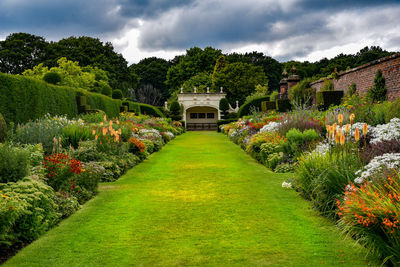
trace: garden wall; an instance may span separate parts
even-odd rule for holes
[[[387,94],[389,100],[393,100],[400,96],[400,53],[376,60],[358,67],[339,73],[337,80],[333,79],[334,86],[335,90],[342,90],[346,92],[348,88],[352,83],[356,83],[357,92],[361,95],[365,94],[369,88],[373,86],[375,75],[378,69],[381,69],[386,80]],[[318,92],[321,88],[325,79],[322,79],[312,83],[311,84]]]

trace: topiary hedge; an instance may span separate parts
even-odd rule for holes
[[[339,105],[344,95],[344,92],[342,91],[318,91],[316,94],[316,103],[318,107],[320,110],[324,110],[328,109],[331,105]]]
[[[254,107],[260,110],[261,110],[261,103],[264,101],[269,101],[271,97],[267,96],[262,96],[260,97],[254,98],[248,102],[246,102],[241,106],[240,107],[238,113],[238,117],[242,117],[249,114],[252,106],[253,107]]]
[[[140,108],[140,113],[147,115],[158,117],[164,117],[164,114],[157,108],[153,106],[146,104],[142,103],[138,103],[138,104]]]
[[[276,110],[279,112],[285,112],[291,110],[292,106],[289,99],[280,99],[276,100]]]

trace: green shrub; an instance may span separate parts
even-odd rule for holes
[[[288,96],[291,103],[295,106],[303,106],[303,105],[307,106],[311,105],[314,92],[314,89],[311,87],[310,82],[311,84],[311,79],[305,79],[300,82],[289,89]]]
[[[386,96],[387,90],[385,84],[385,79],[383,75],[381,70],[379,69],[376,74],[374,80],[374,84],[367,92],[367,97],[373,101],[382,101],[386,100],[387,97]]]
[[[373,105],[372,109],[374,116],[373,120],[372,125],[385,124],[385,118],[389,111],[391,104],[391,102],[387,101],[381,103]]]
[[[112,92],[112,98],[115,99],[122,99],[123,97],[122,91],[118,89],[114,90]]]
[[[276,101],[276,110],[280,112],[285,112],[291,110],[292,106],[290,100],[286,99],[279,99],[277,100]]]
[[[328,79],[324,80],[324,81],[320,91],[334,91],[334,85],[332,80]]]
[[[261,103],[264,101],[269,101],[271,97],[267,96],[260,96],[262,97],[257,97],[248,102],[246,102],[241,106],[240,107],[238,113],[238,117],[242,117],[250,114],[251,108],[255,108],[259,110],[261,110]]]
[[[60,219],[63,219],[68,217],[80,209],[80,205],[77,198],[74,196],[67,193],[59,192],[56,195],[55,202],[57,209],[58,214],[60,215]]]
[[[1,113],[0,116],[0,143],[4,142],[7,138],[7,125]]]
[[[139,103],[140,109],[141,114],[153,116],[158,117],[164,117],[164,115],[158,108],[147,104]]]
[[[316,103],[319,109],[321,110],[325,110],[332,106],[340,105],[342,99],[344,95],[344,91],[318,91],[316,94]]]
[[[106,84],[100,87],[100,89],[101,94],[102,94],[106,96],[111,97],[112,95],[112,88],[107,84]]]
[[[308,146],[313,142],[319,139],[319,134],[313,129],[309,129],[302,132],[299,130],[295,128],[293,128],[286,133],[286,138],[288,139],[291,150],[294,154],[295,157],[299,156],[303,151],[308,150]]]
[[[22,76],[4,74],[0,73],[0,112],[7,122],[22,123],[37,119],[42,117],[48,113],[52,115],[65,115],[68,117],[74,117],[78,115],[78,108],[76,96],[81,95],[85,95],[87,104],[92,109],[98,109],[102,110],[110,117],[116,117],[119,113],[121,104],[121,100],[114,100],[101,94],[96,93],[92,93],[82,89],[63,86],[55,86],[42,81]]]
[[[170,116],[173,120],[178,121],[182,119],[181,112],[181,108],[178,102],[177,101],[173,101],[171,104],[170,109]]]
[[[33,241],[54,225],[56,224],[59,218],[54,201],[55,197],[53,189],[40,181],[35,181],[29,178],[14,183],[0,184],[1,195],[0,210],[0,247],[5,248],[17,243],[24,243]]]
[[[400,97],[397,97],[394,102],[393,101],[386,115],[386,122],[388,122],[393,118],[400,118]]]
[[[270,94],[270,101],[274,101],[278,99],[279,95],[279,92],[276,90],[274,91]]]
[[[261,109],[264,113],[265,112],[269,110],[275,110],[276,108],[276,100],[274,101],[265,101],[261,102]]]
[[[48,83],[55,85],[61,82],[62,78],[61,77],[58,73],[54,72],[49,72],[47,73],[43,76],[43,80]]]
[[[84,122],[89,123],[101,123],[104,119],[105,112],[101,110],[96,110],[96,111],[88,113],[80,114],[79,116]]]
[[[62,131],[62,146],[65,148],[69,148],[67,147],[71,146],[76,149],[77,148],[80,141],[85,141],[90,139],[93,138],[90,128],[86,127],[88,126],[74,124],[63,128]]]
[[[105,159],[105,155],[101,153],[97,150],[97,144],[94,140],[92,141],[85,141],[79,142],[79,145],[77,149],[72,151],[71,156],[81,161],[86,162],[97,161],[101,161]]]
[[[229,108],[229,103],[227,99],[225,98],[221,98],[219,102],[219,108],[222,113],[222,119],[227,119]]]
[[[20,180],[27,176],[29,172],[29,155],[28,151],[20,149],[13,147],[9,144],[2,144],[0,147],[0,183],[15,182]]]
[[[352,84],[348,86],[348,88],[346,92],[346,96],[349,96],[350,97],[357,93],[356,83],[355,85],[354,81]]]
[[[304,196],[312,202],[313,206],[321,212],[325,216],[335,218],[337,209],[335,201],[343,196],[345,187],[356,178],[355,172],[360,169],[362,165],[359,158],[356,153],[348,153],[345,151],[340,151],[337,153],[335,152],[323,154],[313,153],[311,155],[303,156],[297,165],[296,172],[296,181],[299,189]]]

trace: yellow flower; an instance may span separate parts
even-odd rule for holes
[[[342,126],[343,120],[343,116],[344,115],[340,114],[338,116],[338,121],[340,125],[341,128]]]
[[[343,145],[345,144],[345,135],[342,134],[340,137],[340,144]]]
[[[350,120],[351,126],[354,122],[355,116],[353,112],[350,116]]]
[[[345,134],[348,134],[350,130],[350,125],[348,124],[346,124],[345,130]]]

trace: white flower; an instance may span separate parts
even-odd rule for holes
[[[260,130],[261,133],[277,131],[279,127],[281,124],[282,123],[274,122],[270,122],[262,127]]]
[[[289,182],[283,182],[282,185],[283,188],[292,188],[292,184]]]

